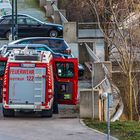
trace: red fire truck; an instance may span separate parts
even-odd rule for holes
[[[16,111],[40,111],[41,115],[45,117],[51,117],[53,113],[53,104],[77,104],[77,95],[78,73],[78,63],[76,58],[56,58],[55,60],[50,52],[37,52],[34,50],[30,50],[24,49],[26,50],[13,50],[10,55],[8,59],[6,67],[4,76],[3,89],[3,115],[6,117],[14,116]]]

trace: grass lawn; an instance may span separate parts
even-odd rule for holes
[[[131,122],[125,121],[116,121],[118,122],[114,122],[112,123],[111,121],[111,128],[110,126],[111,134],[111,135],[119,139],[120,140],[140,140],[140,122],[134,122],[136,121]],[[93,121],[90,119],[85,119],[84,122],[86,125],[92,128],[100,131],[104,133],[108,133],[107,132],[106,122]]]

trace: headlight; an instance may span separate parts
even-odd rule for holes
[[[63,30],[63,27],[58,27],[59,30]]]

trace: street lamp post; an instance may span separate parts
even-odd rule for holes
[[[107,109],[106,107],[107,111],[106,109],[107,121],[107,140],[110,140],[110,109],[109,111],[110,107],[110,98],[111,94],[106,92],[104,92],[101,96],[101,98],[104,100],[106,100]]]

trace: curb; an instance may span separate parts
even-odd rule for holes
[[[106,136],[108,135],[104,133],[92,128],[88,127],[83,121],[83,119],[79,119],[80,124],[87,128],[88,129],[102,135]],[[111,139],[114,140],[120,140],[114,137],[110,136]]]

